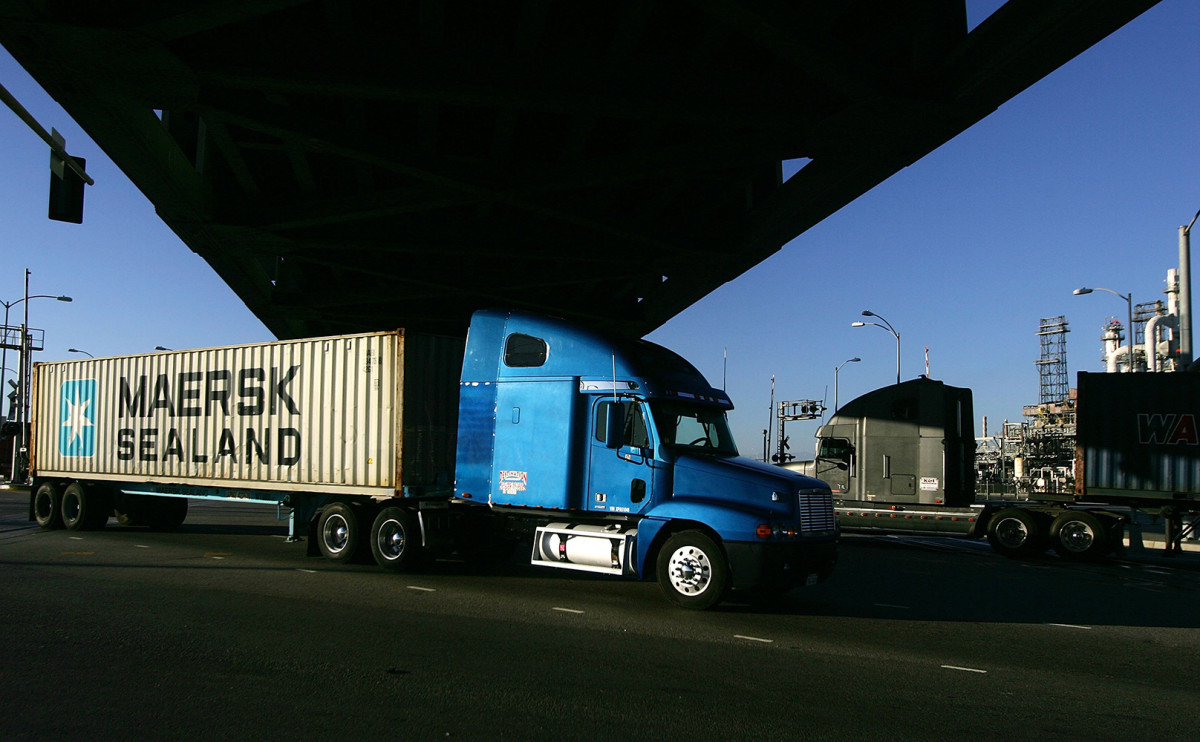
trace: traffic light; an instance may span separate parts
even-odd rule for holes
[[[81,224],[83,220],[84,180],[74,169],[68,166],[62,156],[51,151],[51,172],[48,216],[52,220]],[[86,170],[86,160],[82,158],[73,158],[82,170]]]

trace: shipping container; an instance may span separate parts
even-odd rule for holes
[[[1078,398],[1076,474],[1077,494],[1092,499],[1113,497],[1172,501],[1200,500],[1200,429],[1196,426],[1200,412],[1200,373],[1078,373],[1078,375]]]
[[[383,498],[452,485],[458,393],[457,372],[464,356],[462,339],[387,332],[39,364],[35,375],[32,466],[44,477],[228,487],[232,480],[239,488],[370,495]]]

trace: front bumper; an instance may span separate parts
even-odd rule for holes
[[[731,571],[730,587],[737,590],[767,589],[780,591],[824,581],[832,572],[837,562],[837,540],[832,538],[828,540],[805,542],[726,542],[725,547]]]

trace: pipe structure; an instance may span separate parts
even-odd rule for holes
[[[1165,315],[1157,315],[1149,319],[1146,324],[1144,349],[1148,371],[1155,372],[1160,370],[1158,351],[1158,334],[1161,326],[1177,329],[1178,325],[1178,319],[1175,315],[1167,314]]]

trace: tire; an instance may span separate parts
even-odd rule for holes
[[[53,530],[63,527],[61,516],[61,495],[57,485],[47,482],[41,484],[37,489],[34,496],[34,514],[36,522],[44,530]]]
[[[188,510],[188,499],[181,497],[151,497],[144,505],[144,510],[139,509],[137,514],[140,518],[144,517],[145,521],[153,530],[177,530],[185,521]]]
[[[67,530],[78,531],[87,530],[93,527],[96,517],[92,510],[98,509],[100,497],[77,482],[73,482],[64,489],[61,496],[61,517],[63,525]]]
[[[126,527],[138,527],[147,525],[144,515],[145,509],[131,502],[127,502],[115,508],[114,514],[118,525]]]
[[[1104,520],[1090,512],[1078,510],[1068,510],[1056,517],[1051,526],[1051,538],[1055,551],[1065,559],[1080,561],[1096,561],[1102,559],[1112,551],[1114,546],[1112,530]]]
[[[658,582],[666,598],[675,605],[686,609],[701,610],[713,607],[724,597],[729,573],[724,553],[712,539],[698,531],[682,531],[670,536],[660,550],[656,561]]]
[[[1045,529],[1040,518],[1030,511],[1019,508],[1007,508],[995,514],[988,523],[987,538],[993,549],[1006,556],[1013,558],[1026,558],[1040,553],[1046,549],[1046,538]]]
[[[374,520],[371,530],[370,544],[373,557],[380,566],[393,571],[404,571],[412,568],[418,563],[421,549],[420,534],[413,516],[407,509],[397,506],[390,506],[383,509]]]
[[[317,532],[318,548],[323,556],[336,562],[345,563],[352,561],[359,552],[363,536],[361,524],[355,512],[348,504],[339,502],[328,505],[323,511],[318,521]]]

